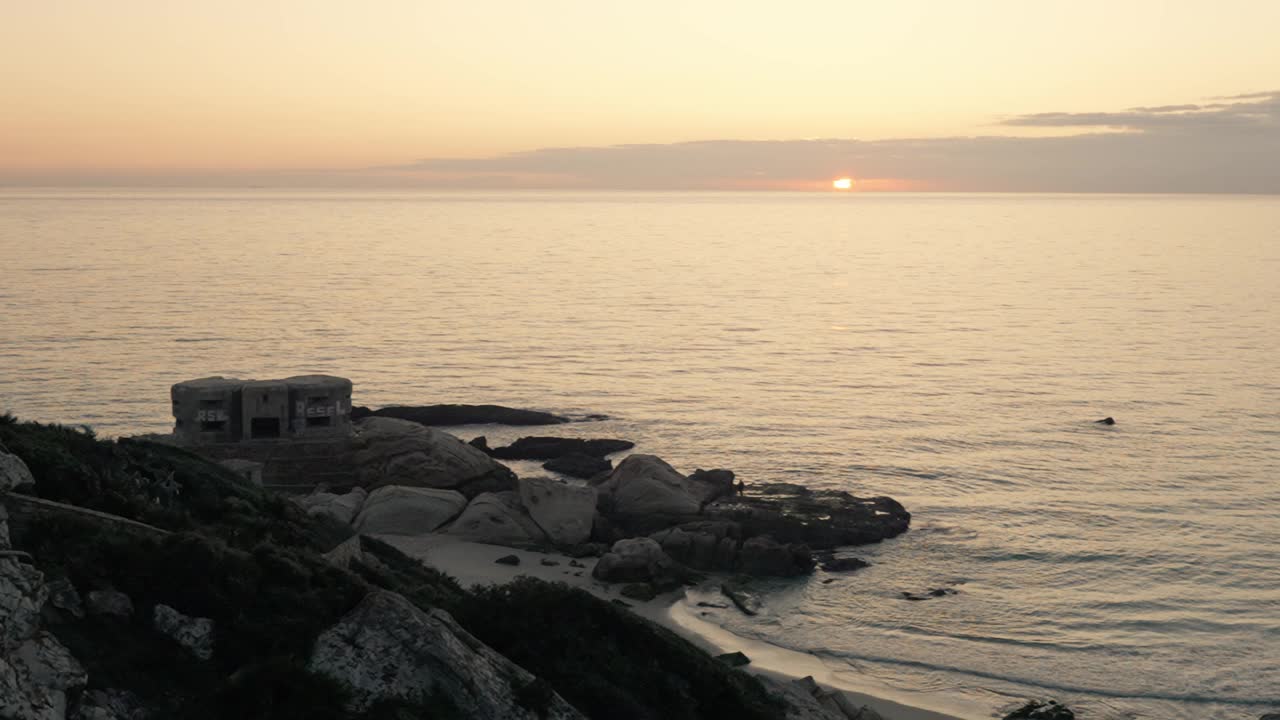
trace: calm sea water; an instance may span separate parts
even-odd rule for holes
[[[734,632],[821,655],[893,686],[974,697],[994,708],[1024,695],[1059,697],[1092,718],[1256,718],[1280,699],[1280,198],[1206,197],[692,194],[395,194],[315,192],[80,192],[5,190],[0,202],[0,406],[27,418],[89,424],[108,435],[167,430],[169,384],[209,374],[263,377],[322,371],[352,377],[361,403],[491,402],[613,416],[609,421],[562,428],[567,433],[625,437],[683,469],[729,466],[748,482],[785,481],[899,497],[916,515],[911,533],[860,553],[875,565],[826,585],[822,577],[770,586],[762,617],[715,616]],[[957,595],[913,604],[898,595],[947,584]],[[1110,414],[1116,427],[1091,424]]]

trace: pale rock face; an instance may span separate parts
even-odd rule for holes
[[[208,660],[212,657],[214,648],[214,620],[207,618],[197,618],[188,616],[166,605],[157,604],[154,609],[153,621],[155,629],[189,650],[196,657],[201,660]]]
[[[350,524],[362,507],[368,494],[365,489],[357,487],[345,494],[341,495],[325,492],[317,492],[300,499],[300,502],[308,514],[313,516],[326,515],[331,517],[343,524]]]
[[[48,596],[47,586],[43,583],[43,575],[36,569],[12,559],[0,559],[0,657],[7,653],[35,635],[39,627],[40,613]]]
[[[7,508],[2,504],[0,504],[0,551],[11,548],[10,537],[8,522],[8,515]]]
[[[51,633],[40,631],[12,652],[0,655],[0,717],[10,720],[65,720],[67,706],[67,691],[87,683],[87,674],[82,666]]]
[[[329,551],[323,554],[324,559],[336,567],[349,569],[352,561],[364,561],[362,546],[359,535],[355,535],[341,543]]]
[[[467,505],[466,497],[454,490],[396,486],[385,486],[377,489],[370,493],[354,523],[355,530],[365,534],[391,534],[414,535],[433,532],[460,514]]]
[[[352,689],[351,711],[362,712],[379,699],[437,696],[449,699],[464,717],[535,720],[541,716],[518,705],[514,695],[535,678],[463,630],[448,613],[439,610],[423,611],[398,594],[375,589],[349,614],[317,638],[308,669],[343,682]],[[585,717],[554,693],[544,717],[550,720],[576,720]]]
[[[370,416],[356,425],[355,460],[358,469],[360,485],[370,489],[391,485],[437,488],[454,488],[492,472],[506,470],[484,453],[449,434],[408,421]]]
[[[34,484],[34,479],[31,472],[25,462],[17,456],[0,448],[0,492],[8,491],[20,485]]]
[[[546,543],[547,537],[522,506],[518,495],[513,491],[494,493],[483,493],[475,497],[467,506],[459,517],[444,531],[449,534],[457,535],[473,541],[501,545],[533,545]]]
[[[555,545],[572,545],[584,542],[590,537],[597,504],[597,493],[594,488],[571,485],[544,477],[522,478],[519,482],[520,498],[528,513]]]
[[[609,552],[602,556],[593,569],[592,576],[606,582],[649,582],[667,572],[673,564],[671,560],[656,541],[650,538],[633,538],[617,541]]]
[[[127,594],[112,590],[90,591],[86,597],[86,609],[90,615],[108,615],[126,619],[133,615],[133,605],[131,599]]]
[[[601,494],[612,498],[614,511],[620,514],[637,516],[650,515],[696,515],[702,506],[699,500],[691,493],[683,476],[663,460],[651,455],[631,455],[623,460],[599,488]]]

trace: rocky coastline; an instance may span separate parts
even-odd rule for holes
[[[752,612],[741,586],[753,577],[791,577],[810,573],[820,564],[829,571],[855,571],[862,561],[834,555],[838,549],[889,539],[909,530],[910,514],[896,500],[786,485],[744,485],[727,469],[680,472],[655,455],[636,453],[626,440],[531,436],[499,448],[463,441],[430,425],[460,415],[400,409],[362,413],[354,423],[351,483],[286,498],[255,486],[242,465],[149,440],[103,441],[82,430],[0,419],[0,692],[0,717],[44,720],[219,716],[353,718],[484,717],[539,718],[620,717],[705,717],[873,720],[881,715],[811,683],[761,680],[740,670],[742,657],[722,662],[641,618],[632,619],[625,607],[697,583],[718,583],[728,603]],[[503,585],[466,589],[378,538],[437,539],[543,553],[542,568],[607,589],[608,603],[563,584],[520,578]],[[605,461],[595,472],[520,478],[500,459]],[[546,622],[562,623],[552,638],[533,627]],[[546,413],[545,423],[564,424],[568,419]],[[529,422],[536,416],[499,414]]]

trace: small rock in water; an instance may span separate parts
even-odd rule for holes
[[[571,559],[568,564],[570,567],[579,568],[583,568],[586,566],[576,560]]]
[[[508,555],[499,558],[494,561],[497,564],[501,564],[514,566],[518,566],[520,563],[520,558],[515,555]]]
[[[821,581],[822,584],[830,584],[834,582],[836,580],[833,578],[828,578]]]
[[[715,608],[722,609],[726,609],[730,606],[723,604],[713,603],[701,601],[697,603],[697,607]]]
[[[1111,425],[1115,425],[1116,421],[1111,417],[1107,417],[1100,420],[1095,421],[1095,424]]]
[[[941,597],[958,594],[959,591],[951,588],[934,588],[922,594],[918,594],[904,591],[901,592],[902,597],[907,600],[914,601],[921,601],[933,598]]]
[[[750,663],[750,659],[743,653],[738,651],[731,653],[727,653],[716,656],[716,659],[721,661],[727,664],[731,667],[741,667]]]
[[[558,566],[561,564],[557,561],[547,558],[543,558],[539,561],[541,565],[551,567]]]
[[[869,566],[871,564],[857,557],[839,558],[832,558],[822,562],[820,566],[824,571],[831,572],[838,572],[855,571]]]
[[[654,588],[648,583],[632,583],[624,586],[620,591],[622,596],[641,601],[648,601],[653,599],[656,595]]]
[[[1047,702],[1031,701],[1016,711],[1006,716],[1003,720],[1074,720],[1075,716],[1071,710],[1053,700]]]

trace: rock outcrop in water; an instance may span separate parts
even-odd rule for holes
[[[533,436],[519,438],[508,446],[491,449],[490,453],[493,457],[501,459],[548,460],[572,454],[577,454],[602,458],[607,455],[632,449],[635,444],[629,441],[613,439],[591,439]]]
[[[1074,720],[1075,716],[1074,712],[1053,700],[1045,702],[1032,701],[1010,714],[1005,716],[1004,720]]]

